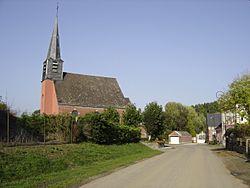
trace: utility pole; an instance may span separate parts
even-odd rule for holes
[[[9,139],[10,134],[9,125],[9,109],[7,106],[7,143],[8,145],[10,140]]]
[[[70,138],[70,142],[72,145],[73,135],[73,126],[74,120],[72,116],[71,119],[71,131],[70,135],[71,134]]]
[[[6,108],[6,113],[7,119],[6,119],[7,133],[7,144],[9,144],[10,140],[10,120],[9,122],[10,118],[10,114],[8,113],[10,113],[9,109],[10,111],[8,104],[7,91],[6,92],[5,100]]]

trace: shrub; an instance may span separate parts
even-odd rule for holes
[[[118,112],[115,108],[111,107],[108,107],[102,114],[103,118],[107,121],[111,123],[119,124],[120,120],[120,116]]]
[[[249,137],[250,135],[250,125],[248,124],[240,124],[242,125],[238,125],[233,128],[227,129],[226,134],[224,135],[228,136],[239,137],[237,138]]]
[[[136,106],[132,104],[131,104],[127,106],[124,113],[123,114],[123,123],[126,125],[131,126],[138,127],[141,122],[142,122],[142,118],[141,111],[140,109],[137,110]]]
[[[131,127],[131,126],[124,125],[122,126],[117,127],[119,128],[119,132],[118,137],[120,140],[119,140],[121,144],[126,143],[135,143],[140,141],[140,128]]]

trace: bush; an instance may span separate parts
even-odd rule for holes
[[[250,135],[250,125],[248,124],[240,124],[242,125],[238,125],[233,128],[227,129],[226,133],[224,134],[227,136],[229,136],[237,138],[249,137]]]
[[[107,121],[100,121],[100,122],[92,127],[92,139],[95,143],[102,144],[115,144],[134,143],[139,142],[140,138],[140,130],[139,128],[135,128],[128,126],[125,125],[121,126],[106,122]]]
[[[108,120],[106,115],[101,113],[91,113],[82,118],[79,123],[82,125],[83,131],[84,136],[89,140],[99,144],[119,144],[130,143],[139,142],[140,138],[140,129],[138,128],[128,126],[124,125],[120,126],[109,120]]]
[[[122,126],[117,127],[119,128],[119,132],[118,137],[120,140],[119,139],[120,144],[127,143],[135,143],[140,141],[140,128],[131,127],[131,126],[124,125]]]

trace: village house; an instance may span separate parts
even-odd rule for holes
[[[216,141],[217,143],[225,145],[226,138],[225,137],[226,130],[230,128],[233,128],[235,124],[243,124],[247,122],[248,121],[244,118],[243,118],[239,116],[241,115],[230,112],[226,112],[228,113],[219,113],[207,114],[207,133],[208,141],[211,142]]]

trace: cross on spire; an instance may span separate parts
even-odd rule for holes
[[[56,17],[58,17],[58,12],[59,6],[59,2],[57,2],[57,8],[55,9],[57,9],[56,13]]]

